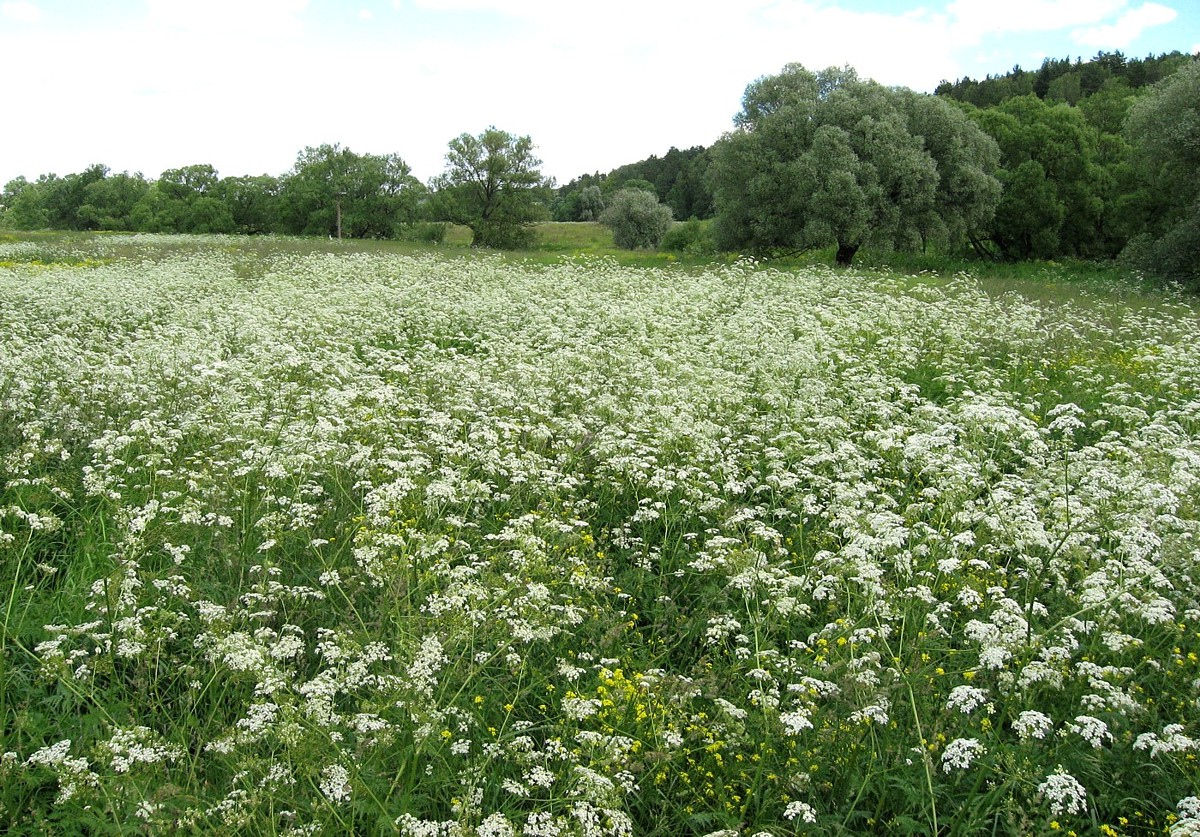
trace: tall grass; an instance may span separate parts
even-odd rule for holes
[[[10,833],[398,833],[407,835],[1188,834],[1200,828],[1196,757],[1200,735],[1200,523],[1200,352],[1195,308],[1171,297],[1132,301],[1098,291],[1046,299],[992,288],[973,276],[767,268],[746,261],[682,270],[575,257],[545,264],[493,256],[447,257],[381,245],[104,236],[36,243],[0,243],[0,820]]]

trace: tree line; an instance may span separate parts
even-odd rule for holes
[[[862,247],[964,251],[995,259],[1122,258],[1133,267],[1200,285],[1200,160],[1200,62],[1179,52],[1130,61],[1119,53],[1100,53],[1090,61],[1047,59],[1039,70],[942,83],[932,97],[862,79],[850,68],[812,72],[796,64],[749,84],[733,128],[710,147],[676,148],[603,174],[581,175],[559,188],[542,175],[531,139],[492,128],[449,141],[446,172],[423,185],[398,155],[357,154],[337,144],[304,149],[286,174],[221,178],[209,164],[166,170],[155,180],[97,165],[77,174],[11,180],[0,196],[0,223],[10,228],[440,238],[448,221],[468,225],[478,246],[513,248],[531,243],[531,224],[540,220],[603,221],[632,246],[658,246],[673,219],[688,220],[688,235],[707,234],[714,247],[769,255],[833,246],[838,263],[849,264]]]
[[[392,237],[419,220],[427,191],[398,155],[357,154],[337,144],[301,150],[293,168],[283,176],[271,175],[220,177],[212,165],[200,164],[166,170],[154,181],[139,174],[115,173],[97,163],[80,173],[66,175],[46,174],[31,182],[21,177],[7,183],[2,198],[4,224],[15,229],[112,230],[148,232],[331,235],[365,238]]]

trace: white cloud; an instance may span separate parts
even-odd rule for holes
[[[1072,34],[1072,40],[1081,45],[1102,48],[1125,48],[1140,36],[1145,29],[1169,23],[1177,18],[1177,11],[1150,1],[1137,8],[1127,11],[1114,23],[1075,30]]]
[[[372,20],[374,16],[372,10],[365,8],[359,9],[358,15],[359,19],[366,21]]]
[[[849,64],[863,75],[884,83],[926,89],[958,68],[956,56],[959,46],[951,36],[947,16],[922,10],[904,15],[857,12],[816,3],[793,1],[767,7],[760,15],[770,28],[742,49],[747,62],[757,55],[778,57],[780,66],[769,69],[772,73],[789,61],[796,61],[813,70]]]
[[[546,172],[565,180],[586,171],[604,171],[670,148],[710,144],[731,127],[747,83],[795,61],[815,70],[848,64],[881,83],[929,90],[941,79],[981,74],[980,67],[1001,71],[1014,63],[1012,41],[1031,51],[1112,25],[1124,33],[1145,25],[1162,0],[938,0],[908,13],[864,12],[845,0],[610,0],[603,3],[554,0],[411,0],[333,5],[302,0],[145,0],[137,20],[113,18],[93,32],[49,31],[50,14],[34,29],[0,25],[0,65],[32,68],[6,96],[13,110],[32,110],[51,98],[74,103],[61,117],[48,112],[35,129],[5,136],[0,178],[80,170],[95,161],[156,176],[165,168],[208,161],[224,175],[285,171],[302,147],[337,141],[361,153],[399,153],[423,180],[442,170],[447,141],[462,132],[477,133],[490,125],[534,138]],[[80,96],[81,69],[103,65],[110,80],[103,96]],[[0,0],[4,18],[13,19],[29,2]],[[370,33],[346,23],[370,7]],[[420,32],[405,19],[420,6]],[[103,126],[80,139],[79,124]],[[50,53],[71,56],[69,61],[45,62]]]
[[[41,10],[32,3],[25,0],[18,0],[14,2],[0,3],[0,16],[9,19],[25,23],[37,23],[41,18]]]
[[[1127,0],[1007,0],[1000,2],[993,0],[955,0],[947,5],[947,13],[952,20],[955,36],[974,44],[989,33],[996,35],[1023,32],[1050,31],[1101,23],[1127,7]]]
[[[283,36],[290,37],[300,34],[302,30],[300,16],[308,4],[307,0],[177,0],[147,0],[146,26],[152,29],[163,29],[181,33],[190,37],[217,35],[240,39]]]

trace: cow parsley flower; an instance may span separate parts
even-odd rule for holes
[[[1068,730],[1081,736],[1094,748],[1101,748],[1107,740],[1111,742],[1113,737],[1109,731],[1106,722],[1091,716],[1082,715],[1076,717],[1073,722],[1067,725]]]
[[[332,764],[323,768],[319,785],[322,792],[333,803],[343,803],[349,801],[351,794],[351,790],[349,773],[345,767],[339,764]]]
[[[980,741],[973,739],[958,738],[948,744],[942,756],[942,766],[944,772],[949,773],[955,770],[964,770],[970,767],[976,760],[987,752],[986,748]]]
[[[803,731],[807,729],[812,729],[813,725],[810,719],[810,712],[801,708],[792,711],[780,713],[779,718],[784,727],[785,733],[790,736],[798,735]]]
[[[1198,745],[1197,741],[1184,734],[1184,724],[1172,724],[1164,727],[1161,736],[1152,732],[1140,734],[1136,739],[1133,746],[1137,750],[1149,750],[1152,759],[1163,753],[1179,752],[1196,749]]]
[[[792,801],[786,806],[783,814],[786,819],[791,820],[799,819],[803,823],[816,823],[816,811],[812,806],[804,802],[798,801]]]
[[[1035,710],[1028,710],[1020,713],[1017,719],[1013,721],[1013,726],[1021,740],[1027,740],[1031,738],[1044,739],[1049,731],[1053,728],[1053,720],[1043,713]]]
[[[986,689],[965,685],[961,685],[952,689],[946,704],[947,710],[957,710],[964,714],[969,714],[981,706],[985,706],[989,714],[994,713],[994,705],[988,702],[988,693]]]
[[[1043,782],[1038,785],[1038,796],[1049,803],[1051,812],[1055,816],[1082,814],[1087,810],[1087,796],[1085,788],[1059,765],[1053,773],[1049,774]]]

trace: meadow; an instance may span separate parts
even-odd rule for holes
[[[639,266],[595,256],[527,259],[264,240],[114,235],[0,242],[0,824],[6,834],[186,833],[756,837],[809,834],[1200,835],[1200,305],[1172,294],[1116,294],[1082,284],[1051,291],[973,276],[734,263]]]

